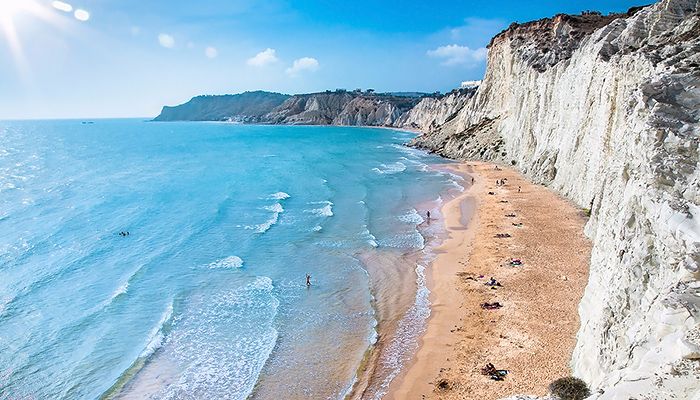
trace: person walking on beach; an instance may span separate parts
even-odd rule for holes
[[[307,273],[306,276],[306,286],[309,287],[311,286],[311,281],[310,283],[311,275]]]
[[[426,216],[427,214],[427,219],[428,223],[429,223],[431,219],[431,215],[430,211],[427,211]]]

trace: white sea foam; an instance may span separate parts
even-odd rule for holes
[[[450,185],[460,192],[462,192],[466,189],[464,187],[455,180],[451,179],[450,181]]]
[[[185,366],[176,382],[164,388],[158,398],[179,399],[185,393],[201,393],[207,398],[247,399],[252,391],[264,366],[276,345],[278,333],[274,326],[274,321],[280,302],[274,295],[274,287],[271,278],[262,276],[241,287],[210,292],[201,295],[200,301],[191,302],[173,324],[173,333],[166,344],[168,355],[176,364]],[[239,327],[232,330],[232,326]]]
[[[162,346],[165,335],[163,331],[166,324],[172,318],[173,310],[173,301],[171,301],[166,308],[157,324],[154,327],[149,334],[146,346],[140,355],[143,358],[151,356],[157,350]]]
[[[315,232],[320,232],[322,229],[323,228],[319,225],[318,225],[313,228],[311,229]]]
[[[334,215],[332,211],[332,204],[327,204],[327,205],[319,209],[314,210],[315,213],[324,216],[329,217]]]
[[[208,264],[208,267],[212,269],[225,268],[241,268],[244,263],[240,257],[236,256],[230,256],[223,259],[218,260]]]
[[[270,229],[274,225],[278,222],[279,216],[284,210],[283,206],[278,202],[272,205],[262,207],[263,210],[270,211],[273,213],[269,219],[263,223],[253,226],[246,226],[245,229],[253,229],[259,233],[264,233]],[[272,195],[270,195],[281,200],[289,198],[289,195],[283,192],[279,192]]]
[[[265,222],[256,226],[256,231],[259,233],[264,233],[269,230],[272,226],[278,222],[279,214],[280,213],[275,212],[272,217]]]
[[[402,172],[406,170],[406,165],[401,162],[394,162],[396,163],[384,164],[380,164],[380,167],[371,169],[375,172],[379,174],[394,174]]]
[[[369,245],[375,248],[379,246],[377,242],[377,238],[372,234],[366,226],[362,233],[363,238],[364,238]]]
[[[129,282],[127,281],[115,290],[112,295],[110,301],[113,300],[119,296],[127,293],[129,285]]]
[[[290,195],[284,192],[278,192],[273,194],[272,194],[268,197],[269,199],[282,200],[287,199],[291,197]]]
[[[276,213],[280,213],[284,211],[284,209],[280,203],[279,203],[272,204],[274,205],[264,207],[265,210],[271,211]]]
[[[397,217],[400,221],[411,224],[415,225],[419,225],[423,223],[424,221],[423,217],[420,215],[416,209],[411,209],[409,212],[403,215]]]
[[[378,242],[380,246],[401,249],[414,249],[419,250],[425,248],[425,241],[423,237],[419,232],[415,231],[415,232],[403,234],[399,234],[394,236],[381,239]]]
[[[320,202],[313,202],[309,204],[324,204],[324,206],[320,208],[310,209],[312,210],[307,210],[304,212],[312,213],[317,215],[326,217],[330,217],[334,215],[332,209],[333,203],[329,201],[324,201]]]
[[[447,172],[447,173],[453,180],[460,181],[464,181],[465,179],[464,177],[450,172]]]
[[[422,158],[426,156],[426,153],[422,150],[420,150],[397,144],[391,144],[391,147],[398,150],[403,153],[410,158],[417,159]]]

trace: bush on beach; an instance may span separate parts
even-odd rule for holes
[[[571,376],[558,379],[549,384],[549,390],[553,396],[562,400],[582,400],[591,395],[591,393],[584,381],[575,377]]]

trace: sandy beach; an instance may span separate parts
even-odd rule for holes
[[[467,191],[444,205],[442,212],[449,236],[438,249],[440,253],[432,265],[428,283],[431,290],[432,313],[420,347],[413,361],[392,384],[386,399],[497,399],[513,394],[545,394],[547,385],[553,380],[570,374],[569,362],[579,324],[577,308],[587,281],[591,244],[582,234],[586,218],[577,207],[543,186],[530,183],[516,171],[486,163],[472,162],[452,165],[452,169],[474,183]],[[509,370],[503,381],[494,381],[479,371],[487,363],[493,363],[497,369]],[[492,310],[481,309],[483,302],[499,302],[503,308]],[[501,285],[493,289],[485,284],[493,276]],[[522,265],[511,266],[510,259],[522,259]],[[498,179],[507,179],[505,186],[495,184]],[[507,233],[510,237],[496,237]]]

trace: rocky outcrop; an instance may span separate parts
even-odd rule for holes
[[[158,121],[224,121],[245,122],[249,123],[260,122],[261,117],[284,102],[290,96],[285,94],[258,91],[230,95],[198,96],[183,104],[176,106],[164,106],[160,114],[153,120]]]
[[[328,125],[332,123],[336,116],[338,116],[349,102],[355,97],[348,92],[344,91],[342,92],[333,92],[295,95],[291,97],[279,106],[270,112],[265,116],[266,122],[278,124]]]
[[[665,0],[623,15],[562,16],[511,27],[491,41],[486,74],[476,93],[461,95],[461,99],[423,100],[415,109],[441,110],[461,101],[465,104],[447,119],[444,111],[412,120],[425,132],[413,144],[456,159],[485,159],[512,165],[537,182],[543,183],[590,211],[586,232],[593,242],[589,282],[580,306],[581,325],[572,363],[574,374],[590,383],[597,399],[693,399],[700,395],[700,179],[700,1],[694,0]]]
[[[164,107],[160,115],[154,119],[160,121],[187,120],[192,121],[227,121],[247,123],[305,125],[345,125],[392,126],[425,96],[416,94],[398,95],[387,93],[376,94],[371,92],[337,90],[308,94],[288,95],[266,92],[247,92],[235,95],[213,96],[198,96],[186,103],[175,107]]]
[[[395,121],[394,125],[401,127],[410,128],[430,132],[435,130],[449,120],[455,117],[457,112],[463,108],[467,102],[476,92],[476,85],[468,89],[463,89],[455,90],[443,96],[437,97],[427,97]]]
[[[422,97],[396,95],[385,93],[376,94],[371,92],[337,90],[319,93],[294,95],[264,117],[265,123],[282,124],[378,126],[393,126],[401,116],[418,103]]]

